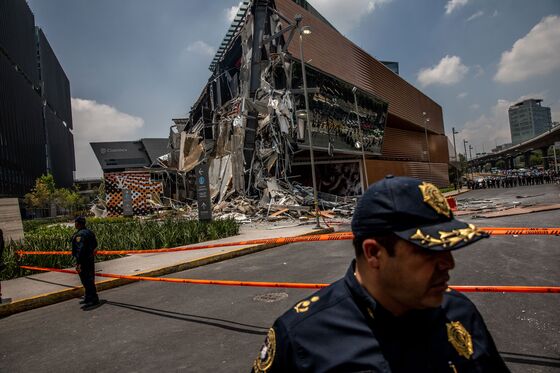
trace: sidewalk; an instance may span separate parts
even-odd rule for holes
[[[455,190],[443,193],[444,197],[454,197],[456,196],[467,192],[471,190],[466,187],[464,187],[458,190]]]
[[[128,255],[122,258],[96,263],[96,272],[126,275],[153,276],[160,276],[252,253],[274,247],[279,244],[237,246],[157,254]],[[77,275],[47,272],[2,282],[2,288],[3,298],[11,298],[11,302],[0,304],[0,317],[4,317],[12,314],[77,297],[83,295],[83,289]],[[265,226],[241,226],[239,235],[213,241],[211,243],[234,242],[249,240],[298,236],[329,233],[333,231],[332,227],[319,230],[314,230],[312,224],[307,225]],[[96,283],[98,291],[109,289],[129,283],[134,281],[119,279],[109,279],[98,277]]]

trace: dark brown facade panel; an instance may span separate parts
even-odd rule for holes
[[[371,160],[367,160],[367,171],[370,184],[381,179],[387,175],[402,176],[407,176],[417,178],[424,181],[432,183],[440,187],[444,187],[449,185],[448,174],[448,165],[440,163],[413,162],[397,161]]]
[[[276,0],[277,9],[289,19],[293,19],[296,14],[303,14],[303,24],[311,26],[313,30],[312,34],[306,36],[304,43],[304,57],[310,64],[318,69],[367,91],[389,102],[389,112],[422,128],[425,124],[429,130],[438,133],[444,133],[442,112],[440,106],[424,94],[369,55],[338,32],[295,3],[291,0]],[[292,55],[299,57],[299,40],[295,39],[290,45],[288,49]],[[429,117],[430,121],[426,122],[425,117]],[[426,112],[426,116],[423,116],[422,112]]]
[[[382,152],[383,157],[390,158],[399,158],[418,161],[427,161],[426,144],[424,133],[409,131],[387,127],[386,126]]]
[[[430,157],[431,162],[438,163],[449,163],[449,159],[448,142],[446,135],[429,135],[429,139]]]

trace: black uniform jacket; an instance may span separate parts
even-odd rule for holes
[[[73,235],[72,240],[72,256],[76,258],[78,264],[93,264],[94,260],[94,251],[97,247],[97,241],[94,233],[86,228],[84,228],[79,230]]]
[[[481,316],[471,301],[463,295],[452,290],[445,293],[442,306],[431,309],[412,311],[401,317],[395,317],[377,303],[356,280],[354,273],[355,261],[350,267],[345,277],[295,305],[274,323],[253,366],[253,372],[461,372],[489,372],[496,373],[509,371],[501,358]]]

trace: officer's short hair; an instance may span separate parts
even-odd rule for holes
[[[391,233],[387,233],[386,235],[382,235],[369,237],[356,237],[353,239],[353,243],[355,251],[356,258],[360,258],[363,254],[363,250],[362,248],[364,240],[371,238],[376,240],[380,245],[384,247],[390,256],[395,256],[395,246],[399,239],[395,234]]]
[[[80,216],[76,217],[74,221],[76,221],[74,222],[85,226],[86,224],[86,218],[83,216]]]

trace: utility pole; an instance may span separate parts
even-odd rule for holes
[[[469,146],[469,155],[472,162],[472,151],[473,147],[470,143]],[[471,166],[471,177],[474,181],[474,174]]]
[[[465,157],[466,165],[465,175],[468,176],[468,158],[467,149],[466,144],[467,146],[468,141],[464,139],[463,141],[464,147],[464,153]]]
[[[458,132],[456,132],[454,127],[452,128],[453,140],[454,152],[455,158],[455,162],[458,162],[456,146],[455,139],[455,134],[458,134]],[[456,185],[456,190],[458,189],[459,181],[459,167],[456,167],[456,182],[455,187]]]

